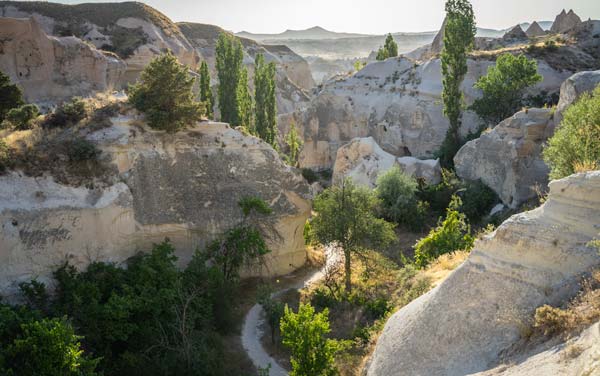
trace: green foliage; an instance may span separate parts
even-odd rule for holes
[[[219,80],[218,93],[218,100],[221,117],[221,121],[226,122],[234,126],[240,126],[244,121],[243,117],[242,104],[243,99],[239,97],[240,91],[240,81],[242,81],[243,61],[243,51],[241,43],[236,37],[227,33],[221,33],[219,35],[216,47],[216,66]]]
[[[286,306],[280,326],[284,346],[290,349],[292,369],[290,376],[332,376],[338,374],[335,364],[335,355],[343,349],[343,344],[335,340],[326,338],[330,331],[327,308],[318,314],[310,304],[300,304],[297,314]]]
[[[428,202],[431,210],[437,215],[443,215],[456,192],[464,188],[463,182],[458,178],[453,170],[446,169],[442,169],[442,181],[436,185],[421,186],[418,192],[418,197],[423,201]]]
[[[450,125],[445,139],[440,151],[441,163],[446,166],[452,166],[454,156],[460,147],[459,131],[461,123],[461,115],[463,104],[463,94],[460,88],[462,82],[467,72],[467,55],[473,46],[476,29],[473,10],[469,0],[446,0],[446,24],[444,32],[444,44],[441,55],[443,86],[442,98],[444,115],[449,119]]]
[[[283,303],[273,298],[273,291],[271,287],[267,285],[259,286],[257,297],[257,302],[263,307],[267,321],[271,330],[271,340],[274,345],[275,339],[276,330],[279,329],[279,324],[282,316],[283,316],[285,307]]]
[[[301,168],[301,173],[305,180],[310,184],[311,184],[319,180],[319,177],[317,173],[313,170],[309,168]]]
[[[276,119],[277,115],[277,111],[275,91],[276,87],[275,79],[276,73],[276,67],[274,61],[266,65],[263,54],[257,54],[255,60],[255,73],[254,77],[255,95],[255,131],[258,136],[270,144],[276,147],[277,127]]]
[[[9,148],[4,140],[0,139],[0,173],[4,172],[10,165],[11,160]]]
[[[258,197],[254,197],[246,196],[241,199],[238,203],[245,217],[249,216],[253,211],[257,213],[263,214],[267,215],[272,213],[272,209],[269,206],[265,201]]]
[[[497,195],[494,191],[479,180],[465,183],[464,182],[465,188],[460,194],[462,201],[461,211],[464,213],[471,223],[475,223],[480,222],[482,218],[488,214],[494,204],[498,203],[499,199]]]
[[[200,119],[204,109],[202,104],[194,100],[192,89],[194,82],[194,78],[189,77],[187,68],[179,64],[175,56],[170,51],[155,58],[144,68],[137,83],[129,87],[129,102],[138,110],[145,114],[149,125],[153,128],[174,132],[187,126]]]
[[[443,254],[461,250],[470,250],[474,242],[474,238],[471,234],[470,228],[464,214],[458,211],[462,203],[456,195],[452,200],[447,210],[446,218],[434,229],[432,229],[428,235],[417,242],[415,246],[415,264],[421,267],[425,266],[434,259]]]
[[[379,200],[371,190],[363,187],[357,187],[350,179],[346,179],[340,186],[334,186],[325,190],[316,197],[313,207],[317,214],[311,222],[312,233],[311,237],[323,245],[338,244],[344,252],[345,266],[346,289],[349,293],[351,289],[351,253],[360,253],[368,249],[383,249],[396,240],[392,224],[376,216],[376,212],[380,204]]]
[[[380,176],[377,180],[376,196],[381,200],[381,204],[383,215],[387,220],[410,227],[412,229],[418,229],[422,228],[424,224],[427,206],[422,202],[418,202],[416,194],[418,189],[418,185],[415,179],[408,175],[404,174],[398,166],[394,166],[391,170]]]
[[[239,122],[239,126],[243,127],[247,129],[253,129],[253,103],[248,86],[248,74],[247,70],[244,66],[240,73],[240,77],[237,88],[238,110],[237,118]]]
[[[6,116],[6,120],[11,123],[15,130],[23,130],[31,128],[31,123],[39,114],[39,109],[36,105],[32,104],[28,104],[9,110]]]
[[[296,124],[292,121],[291,126],[290,124],[290,129],[285,139],[286,143],[288,146],[288,152],[287,159],[288,163],[292,166],[297,166],[298,162],[299,153],[303,143],[298,134],[296,128]]]
[[[46,117],[43,124],[44,127],[51,128],[62,127],[76,124],[85,118],[87,114],[86,104],[81,98],[75,97],[70,101],[64,103],[57,107],[55,111]]]
[[[384,43],[384,46],[379,48],[377,53],[376,60],[381,61],[386,59],[390,57],[394,57],[398,56],[398,47],[391,34],[388,34]]]
[[[471,107],[486,123],[494,125],[511,116],[522,108],[524,99],[523,97],[525,89],[543,80],[541,75],[537,73],[537,62],[533,59],[529,59],[524,55],[515,56],[509,53],[504,53],[497,58],[496,65],[489,67],[486,75],[479,78],[474,87],[482,90],[483,94],[482,98],[476,99]]]
[[[543,153],[544,159],[551,169],[550,176],[553,180],[562,178],[574,173],[589,170],[600,169],[600,85],[591,94],[587,93],[581,96],[578,101],[566,110],[562,121],[552,137],[548,140],[548,144]]]
[[[69,160],[74,162],[78,162],[92,160],[96,159],[99,155],[100,151],[93,142],[88,141],[84,138],[77,138],[69,143],[68,154]]]
[[[11,83],[9,77],[0,70],[0,123],[4,120],[6,116],[11,109],[16,108],[24,104],[22,92],[20,88],[16,85]]]
[[[213,119],[214,115],[214,99],[210,83],[210,75],[208,67],[206,61],[202,61],[201,66],[199,71],[200,77],[199,87],[200,95],[200,100],[204,105],[206,110],[205,113],[208,119]]]
[[[367,63],[363,61],[357,60],[356,60],[353,65],[355,71],[357,72],[359,71],[365,67]]]

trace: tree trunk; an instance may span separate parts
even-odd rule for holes
[[[345,264],[345,284],[346,292],[349,293],[351,292],[351,255],[350,251],[345,248],[344,250]]]

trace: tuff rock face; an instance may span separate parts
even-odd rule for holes
[[[578,15],[571,9],[568,13],[563,9],[561,13],[556,17],[553,24],[551,28],[551,33],[564,33],[573,29],[582,23],[582,21]]]
[[[23,89],[26,100],[32,102],[53,102],[65,100],[75,96],[84,96],[114,88],[122,78],[126,68],[125,62],[116,57],[99,51],[75,37],[50,37],[44,32],[35,18],[21,19],[0,17],[0,70],[8,74],[12,82],[16,83]]]
[[[316,168],[332,168],[338,148],[357,137],[372,137],[387,152],[397,156],[410,156],[430,159],[442,144],[449,126],[447,118],[443,116],[441,98],[442,86],[440,60],[436,58],[419,65],[407,58],[399,57],[369,64],[354,76],[330,82],[324,86],[306,109],[297,111],[292,115],[280,119],[280,146],[285,149],[283,135],[287,134],[290,122],[294,121],[305,144],[298,159],[301,167]],[[470,103],[481,94],[471,86],[494,62],[483,60],[468,60],[468,73],[462,85],[466,101]],[[533,91],[545,90],[549,92],[556,92],[564,80],[572,74],[566,71],[560,72],[550,67],[543,61],[539,61],[539,73],[545,78]],[[474,113],[465,112],[461,131],[464,136],[479,125],[480,121]]]
[[[537,192],[544,191],[548,181],[549,170],[541,157],[542,146],[554,129],[552,109],[530,109],[518,113],[500,123],[492,130],[481,135],[481,137],[466,144],[459,150],[454,159],[457,175],[463,179],[476,180],[481,179],[483,183],[496,192],[505,205],[513,208],[530,199],[536,197]]]
[[[592,268],[600,265],[600,256],[595,248],[586,246],[597,235],[600,222],[600,170],[571,176],[551,183],[549,199],[540,208],[513,216],[492,233],[477,242],[468,259],[440,285],[403,308],[390,318],[380,336],[367,373],[369,376],[382,375],[465,375],[487,370],[500,361],[499,354],[520,339],[520,328],[539,306],[546,304],[558,304],[570,298],[578,289],[578,279]]]
[[[554,133],[555,127],[559,125],[562,118],[562,112],[582,94],[593,90],[600,82],[600,71],[579,72],[566,80],[561,86],[560,100],[556,111],[549,109],[531,109],[520,112],[502,122],[489,132],[482,134],[480,138],[469,142],[460,149],[454,159],[457,175],[464,179],[475,180],[479,179],[496,192],[504,203],[510,207],[516,207],[546,190],[549,170],[541,156],[543,145]]]
[[[94,189],[56,184],[51,177],[32,178],[13,173],[0,177],[0,292],[11,294],[19,282],[37,277],[46,282],[55,269],[67,260],[78,268],[83,268],[92,261],[107,261],[119,263],[141,250],[146,251],[166,237],[171,238],[182,265],[189,261],[194,251],[242,221],[242,215],[237,201],[246,196],[259,196],[270,204],[274,213],[261,221],[272,235],[268,240],[271,251],[264,268],[248,271],[249,275],[274,275],[288,273],[304,264],[306,258],[302,227],[310,214],[309,187],[301,176],[282,162],[277,154],[269,145],[254,137],[245,136],[223,123],[202,123],[191,129],[170,134],[150,130],[146,127],[133,125],[134,119],[125,116],[113,119],[113,126],[86,135],[88,139],[97,144],[109,162],[114,175],[109,186],[99,186]]]
[[[504,35],[502,39],[510,41],[519,40],[526,40],[529,36],[525,33],[520,25],[517,25],[509,31]]]
[[[344,179],[349,177],[357,184],[373,188],[376,186],[377,178],[392,168],[393,166],[398,165],[403,172],[416,178],[421,178],[428,184],[438,184],[441,180],[441,169],[439,160],[422,160],[412,157],[403,157],[397,158],[391,154],[383,151],[371,136],[366,138],[356,138],[349,143],[338,149],[336,159],[333,170],[333,183],[339,183]]]
[[[531,38],[536,37],[542,36],[546,34],[546,31],[541,27],[537,21],[534,21],[525,32],[527,37]]]

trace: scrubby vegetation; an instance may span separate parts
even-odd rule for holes
[[[200,119],[204,111],[203,104],[194,100],[192,89],[195,79],[189,77],[187,68],[179,64],[176,57],[172,53],[168,52],[151,61],[143,71],[138,82],[129,88],[129,102],[138,110],[144,113],[149,125],[154,128],[170,132],[174,132],[192,124]]]
[[[61,104],[51,113],[45,118],[42,125],[46,128],[55,128],[71,126],[84,119],[87,114],[86,104],[81,98],[75,97],[69,101]]]
[[[544,159],[551,169],[550,175],[551,179],[559,179],[578,172],[600,169],[600,87],[596,87],[593,93],[582,95],[577,102],[569,107],[564,113],[564,118],[552,137],[548,140],[548,144],[543,153]]]
[[[398,56],[398,47],[392,35],[388,34],[385,40],[384,46],[380,47],[378,51],[377,50],[376,60],[381,61],[391,57],[395,57]]]
[[[479,78],[474,87],[482,90],[483,97],[475,100],[471,108],[475,112],[485,121],[486,125],[495,125],[512,115],[522,108],[524,99],[524,93],[527,88],[541,81],[542,77],[537,71],[537,62],[533,59],[529,59],[523,54],[516,56],[509,53],[504,53],[497,58],[496,65],[488,68],[487,74]]]
[[[6,116],[6,120],[14,130],[25,130],[31,128],[31,124],[34,119],[39,115],[39,109],[36,105],[32,104],[26,104],[19,107],[11,109]]]
[[[11,83],[10,79],[7,75],[0,71],[0,124],[5,119],[7,115],[10,110],[18,107],[24,104],[23,95],[21,89],[16,85]]]

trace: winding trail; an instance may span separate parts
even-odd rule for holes
[[[264,311],[261,305],[257,303],[249,310],[244,319],[244,323],[241,336],[242,345],[255,367],[264,369],[270,366],[269,376],[287,376],[288,372],[273,359],[262,346],[261,340],[265,323]],[[308,275],[305,279],[298,282],[281,290],[274,292],[271,296],[276,297],[292,289],[298,290],[307,287],[323,278],[325,271],[340,260],[340,254],[332,247],[327,247],[325,250],[326,261],[324,266],[316,272]]]

